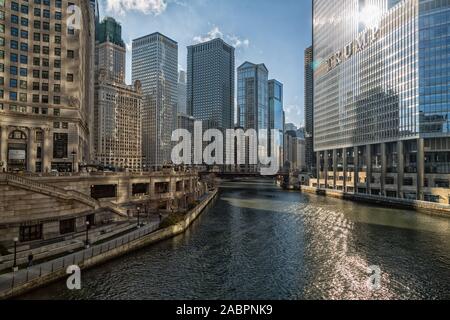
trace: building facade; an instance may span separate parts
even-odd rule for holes
[[[264,64],[254,64],[249,62],[245,62],[238,69],[237,108],[238,127],[242,128],[246,131],[250,129],[254,129],[258,132],[269,128],[269,97],[268,74],[268,70]],[[245,162],[248,170],[253,171],[258,170],[260,167],[251,164],[257,163],[257,159],[253,159],[252,154],[249,150],[249,145],[247,140],[246,145],[246,157]],[[259,141],[260,146],[267,146],[269,141]]]
[[[50,172],[51,170],[66,171],[77,171],[80,163],[89,163],[92,154],[91,141],[93,101],[93,95],[94,17],[93,12],[88,2],[79,0],[68,1],[25,1],[0,1],[0,167],[2,171]],[[81,11],[81,21],[73,26],[67,26],[68,16],[68,4],[77,6]]]
[[[273,79],[268,81],[269,99],[268,126],[270,130],[275,130],[276,133],[274,137],[270,136],[269,143],[269,152],[272,156],[272,146],[274,143],[279,147],[275,148],[276,150],[276,154],[280,168],[283,166],[284,161],[284,121],[283,98],[283,83]]]
[[[227,44],[221,39],[215,39],[208,42],[202,43],[188,47],[187,70],[187,112],[197,120],[204,122],[203,128],[228,129],[234,128],[234,102],[235,60],[235,48]]]
[[[144,165],[148,167],[161,166],[171,161],[171,153],[173,144],[171,140],[172,134],[176,127],[177,117],[178,85],[178,43],[159,33],[154,33],[149,35],[133,40],[132,59],[132,76],[133,82],[139,80],[142,86],[143,100],[142,143],[142,148]]]
[[[317,154],[318,179],[315,186],[357,193],[443,203],[450,203],[448,188],[450,181],[450,108],[448,91],[450,87],[449,67],[450,59],[450,5],[449,1],[417,0],[393,1],[384,0],[362,1],[350,0],[335,2],[324,0],[315,0],[313,4],[314,18],[314,61],[322,62],[314,70],[314,147]]]
[[[305,50],[304,67],[304,107],[305,129],[306,155],[305,153],[306,168],[308,172],[314,173],[316,172],[315,167],[316,165],[314,149],[314,110],[313,106],[314,96],[313,90],[314,86],[313,77],[313,47],[311,46]]]
[[[187,114],[187,89],[186,76],[186,72],[181,70],[178,75],[178,101],[177,112],[183,114]]]

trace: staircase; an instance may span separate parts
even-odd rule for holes
[[[104,202],[102,203],[91,197],[75,190],[67,190],[53,186],[17,175],[5,173],[0,173],[0,183],[5,183],[9,185],[25,189],[49,196],[67,200],[75,200],[88,206],[95,210],[102,209],[108,209],[121,216],[127,216],[126,210],[117,205],[110,202]]]

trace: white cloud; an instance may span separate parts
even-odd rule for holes
[[[250,41],[247,39],[241,39],[236,36],[232,35],[233,36],[227,36],[227,37],[231,42],[232,45],[236,48],[245,47],[249,47]]]
[[[126,50],[129,52],[133,51],[132,50],[132,42],[127,42],[129,43],[125,43],[126,47]]]
[[[138,11],[147,14],[159,15],[165,11],[167,7],[167,0],[106,0],[107,7],[107,11],[120,15],[122,15],[127,11]]]
[[[247,47],[249,46],[250,42],[248,39],[242,39],[235,35],[226,35],[221,31],[219,27],[215,26],[205,35],[200,35],[193,38],[194,43],[200,43],[210,41],[217,38],[226,39],[230,44],[236,48]]]
[[[197,36],[193,38],[194,42],[199,43],[210,41],[217,38],[223,38],[223,34],[218,27],[214,27],[204,36]]]

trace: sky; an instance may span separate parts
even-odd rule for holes
[[[291,122],[299,126],[303,126],[304,102],[303,84],[304,66],[304,51],[311,43],[311,1],[304,0],[140,0],[100,0],[100,9],[101,17],[112,16],[122,24],[122,36],[127,45],[127,80],[130,84],[131,74],[131,44],[133,39],[158,31],[178,42],[179,50],[179,69],[186,70],[187,46],[218,37],[236,47],[236,68],[246,61],[254,63],[264,63],[269,70],[269,79],[276,79],[284,84],[284,105],[287,123]]]

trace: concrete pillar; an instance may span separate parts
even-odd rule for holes
[[[371,145],[367,145],[365,149],[366,149],[366,163],[367,169],[366,176],[367,194],[371,195],[371,188],[372,168],[372,150]]]
[[[424,186],[425,164],[424,140],[423,138],[419,138],[417,142],[417,199],[420,200],[424,200],[424,194],[423,190]]]
[[[334,148],[332,156],[333,164],[333,177],[334,175],[333,182],[333,189],[337,189],[337,173],[338,175],[337,168],[337,150],[335,149]]]
[[[404,167],[404,142],[402,141],[398,141],[397,144],[397,154],[398,162],[397,166],[398,170],[397,185],[397,190],[398,196],[399,198],[403,198],[403,187]]]
[[[30,128],[29,131],[27,145],[27,171],[32,172],[36,172],[36,159],[37,155],[36,138],[36,133],[35,128]]]
[[[1,135],[0,140],[1,138],[0,145],[0,170],[3,171],[7,171],[7,160],[8,140],[8,126],[4,125],[1,128]]]
[[[342,157],[343,155],[343,180],[344,178],[343,185],[343,191],[346,192],[347,192],[347,168],[348,164],[347,163],[347,150],[345,147],[342,152],[343,152]]]
[[[51,160],[53,157],[53,132],[50,128],[46,128],[43,130],[44,134],[43,153],[43,160],[42,167],[43,173],[47,173],[51,171]]]
[[[358,147],[354,147],[354,192],[355,194],[358,193],[359,172],[359,149]]]
[[[380,180],[381,188],[381,195],[386,197],[385,184],[387,169],[387,162],[386,147],[386,143],[381,143],[381,173],[380,177],[381,181]]]

